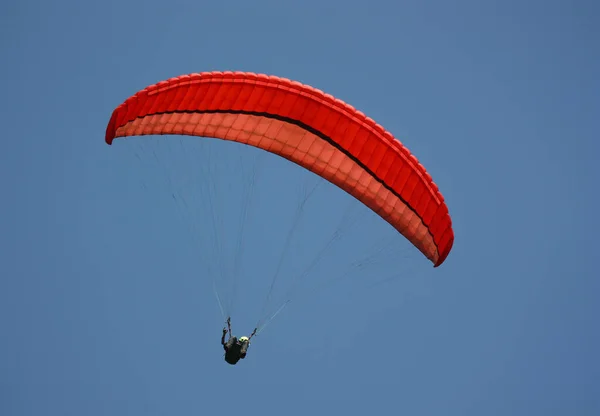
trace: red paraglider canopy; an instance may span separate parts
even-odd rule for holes
[[[443,263],[451,250],[454,239],[451,219],[443,197],[429,174],[413,155],[385,129],[346,103],[312,87],[280,77],[240,72],[207,72],[180,76],[150,86],[132,96],[114,110],[106,131],[106,142],[111,145],[115,138],[140,135],[162,135],[167,134],[209,137],[239,142],[262,149],[285,158],[319,175],[347,192],[366,205],[393,226],[424,254],[437,267]]]

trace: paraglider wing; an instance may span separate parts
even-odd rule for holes
[[[140,135],[162,135],[166,134],[208,137],[239,142],[279,155],[317,174],[349,193],[383,218],[403,235],[437,267],[443,263],[452,248],[454,237],[451,220],[443,197],[429,174],[413,155],[387,131],[353,107],[315,88],[279,77],[239,72],[207,72],[180,76],[152,85],[137,93],[115,109],[107,127],[105,140],[110,145],[115,138]]]

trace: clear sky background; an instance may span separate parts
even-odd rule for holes
[[[503,415],[600,415],[599,275],[597,268],[600,91],[599,4],[594,1],[221,1],[37,1],[3,2],[0,6],[2,152],[0,156],[0,410],[1,416],[204,415],[242,411],[248,415]],[[223,361],[219,342],[223,320],[211,283],[216,279],[220,294],[232,298],[235,334],[249,333],[257,320],[306,184],[313,186],[316,179],[278,158],[212,141],[185,142],[190,152],[177,155],[156,138],[105,145],[104,132],[112,110],[130,95],[152,83],[181,74],[214,70],[239,70],[274,74],[303,82],[337,96],[375,119],[401,140],[428,169],[447,199],[457,239],[447,262],[436,269],[351,198],[324,183],[310,197],[281,268],[270,311],[284,301],[298,271],[310,264],[338,228],[346,232],[306,280],[307,285],[329,280],[335,283],[307,296],[300,294],[254,339],[247,358],[234,368]],[[221,257],[210,254],[210,224],[197,191],[210,179],[216,184],[215,203],[226,230]],[[224,289],[235,258],[240,207],[248,207],[237,290]],[[387,250],[341,280],[334,276],[382,242]],[[257,173],[250,203],[238,198],[249,188],[247,172]],[[197,166],[212,167],[210,176],[192,175]],[[349,211],[358,221],[337,225]],[[189,206],[180,202],[187,191]]]

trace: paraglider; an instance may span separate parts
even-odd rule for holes
[[[345,102],[310,86],[279,77],[245,72],[204,72],[175,77],[147,87],[127,99],[113,111],[106,130],[105,140],[110,146],[115,139],[148,135],[180,135],[219,139],[252,146],[286,159],[312,172],[351,195],[396,229],[436,267],[444,263],[453,246],[454,236],[451,219],[444,198],[429,173],[399,140],[370,118]],[[224,329],[221,343],[226,352],[226,361],[233,364],[246,356],[250,338],[234,338],[228,329]],[[227,331],[231,337],[225,342]]]
[[[138,92],[115,109],[107,126],[105,140],[110,146],[115,138],[140,135],[185,135],[223,139],[254,146],[283,157],[319,175],[356,198],[386,220],[416,247],[437,267],[445,261],[452,248],[454,237],[451,219],[443,197],[429,174],[408,149],[382,127],[353,107],[330,95],[309,86],[280,77],[240,72],[207,72],[179,76],[150,86]]]
[[[248,348],[250,344],[250,339],[256,334],[256,328],[249,337],[243,336],[238,338],[232,335],[230,321],[230,317],[227,320],[227,327],[223,327],[223,332],[221,340],[221,344],[225,351],[224,358],[227,363],[234,365],[241,359],[246,357]],[[225,336],[229,333],[230,338],[225,342]]]

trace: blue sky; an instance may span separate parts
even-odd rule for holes
[[[339,414],[482,415],[596,415],[600,413],[600,346],[596,239],[600,231],[598,217],[600,56],[597,43],[600,6],[593,1],[433,1],[172,2],[110,1],[4,2],[0,7],[3,149],[0,155],[1,222],[0,226],[0,415],[210,415],[231,410],[263,415]],[[281,160],[248,150],[207,141],[184,142],[190,152],[177,155],[156,138],[105,145],[104,131],[113,108],[136,91],[167,77],[209,70],[241,70],[273,74],[304,82],[343,99],[381,123],[411,149],[436,180],[448,203],[457,239],[447,261],[437,270],[360,205],[325,183],[309,199],[282,266],[270,308],[279,306],[296,273],[310,263],[338,228],[347,231],[305,283],[334,282],[309,296],[301,293],[255,338],[246,361],[232,368],[223,361],[219,339],[223,319],[211,283],[215,277],[220,294],[234,295],[234,332],[250,332],[260,312],[305,185],[310,189],[318,181]],[[226,230],[220,257],[210,254],[207,213],[197,192],[213,178],[219,191],[215,195]],[[225,258],[225,275],[233,269],[240,207],[248,206],[237,291],[226,290],[217,268]],[[383,241],[386,249],[369,268],[352,267],[353,275],[336,280],[336,276]],[[240,190],[249,189],[237,166],[257,175],[250,203],[240,203]],[[198,165],[213,168],[210,176],[192,175]],[[358,220],[339,228],[340,211]],[[188,193],[190,205],[183,205],[177,192]]]

